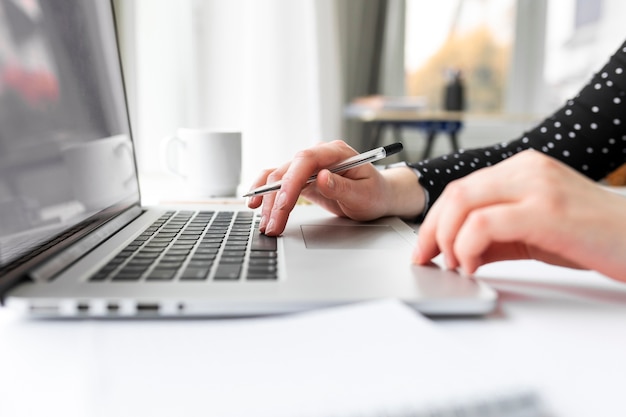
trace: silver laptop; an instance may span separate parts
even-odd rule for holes
[[[360,224],[333,216],[314,206],[297,206],[282,237],[272,238],[257,233],[258,215],[242,207],[207,206],[201,209],[141,207],[134,154],[116,37],[113,10],[108,0],[60,0],[53,2],[0,2],[0,294],[4,303],[39,317],[90,317],[231,316],[276,314],[387,297],[398,298],[425,313],[435,315],[484,314],[494,309],[497,294],[484,284],[448,271],[411,265],[410,254],[416,238],[414,230],[396,217]]]

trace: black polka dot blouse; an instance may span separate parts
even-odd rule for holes
[[[424,215],[433,203],[440,195],[447,184],[478,169],[496,164],[526,149],[533,149],[544,153],[561,161],[594,180],[599,180],[626,161],[626,41],[609,61],[573,99],[567,101],[564,106],[531,130],[514,140],[483,148],[463,150],[436,158],[408,164],[419,172],[421,185],[426,189],[428,199]]]

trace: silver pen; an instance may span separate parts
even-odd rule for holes
[[[354,156],[349,158],[330,168],[329,171],[333,173],[339,173],[359,166],[364,164],[373,162],[382,159],[399,152],[403,149],[403,145],[400,142],[377,148],[371,150]],[[276,182],[259,187],[247,193],[242,197],[249,197],[258,196],[278,191],[281,187],[283,181],[278,181]],[[317,179],[317,173],[308,179],[306,183],[307,184],[311,183]]]

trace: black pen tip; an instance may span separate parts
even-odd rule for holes
[[[384,145],[384,149],[387,157],[388,156],[389,156],[397,153],[401,151],[402,151],[403,147],[402,143],[398,142],[385,146]]]

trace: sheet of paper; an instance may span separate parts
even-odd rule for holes
[[[305,314],[261,319],[212,321],[208,320],[68,322],[58,321],[40,322],[17,319],[1,323],[0,366],[0,392],[4,398],[0,404],[0,415],[56,415],[49,410],[62,410],[64,416],[169,416],[173,415],[234,417],[243,416],[354,416],[411,415],[417,410],[459,406],[479,400],[489,402],[501,396],[527,392],[528,386],[509,375],[497,375],[497,371],[473,362],[471,353],[465,352],[428,320],[397,301],[388,300],[330,309]]]

